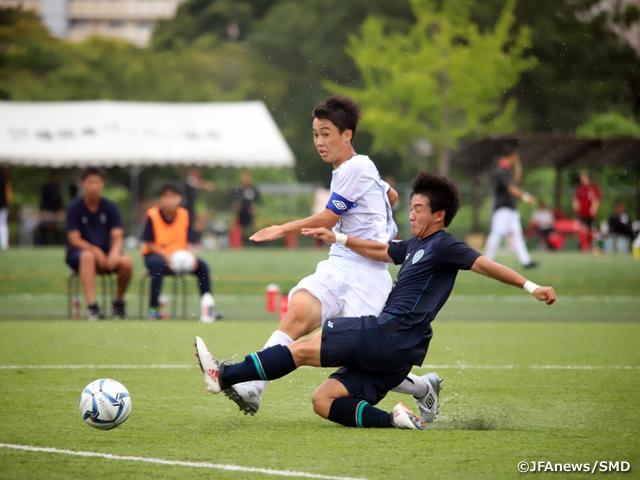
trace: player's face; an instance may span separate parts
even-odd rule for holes
[[[172,191],[165,191],[160,197],[160,205],[163,210],[171,212],[175,211],[180,204],[182,200],[182,196]]]
[[[351,130],[346,130],[341,133],[338,128],[330,121],[326,119],[319,119],[315,118],[312,125],[313,129],[314,143],[323,161],[327,163],[333,163],[340,160],[343,160],[346,155],[350,156],[352,132]]]
[[[96,198],[100,196],[102,191],[104,187],[104,181],[100,175],[88,175],[82,182],[82,187],[86,195],[91,198]]]
[[[425,196],[416,193],[411,200],[410,211],[409,217],[411,226],[411,231],[412,235],[417,237],[422,238],[431,232],[434,226],[440,221],[444,219],[443,211],[432,212],[429,199]]]

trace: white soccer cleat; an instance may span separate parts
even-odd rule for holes
[[[257,387],[251,382],[247,382],[245,383],[237,384],[228,389],[224,390],[224,394],[231,400],[237,404],[240,409],[245,415],[248,414],[255,415],[259,408],[261,401],[261,394]]]
[[[436,373],[429,373],[421,377],[422,381],[424,381],[427,387],[427,392],[421,399],[415,399],[419,410],[421,419],[426,423],[433,423],[437,415],[439,406],[438,401],[442,380]]]
[[[425,426],[423,421],[409,410],[403,403],[399,403],[392,409],[392,425],[396,428],[403,429],[424,430]]]
[[[208,386],[207,391],[214,394],[220,393],[222,389],[221,389],[219,381],[219,375],[221,367],[221,363],[209,352],[204,342],[199,336],[195,338],[196,355],[198,358],[199,362],[198,362],[204,375],[205,384]]]

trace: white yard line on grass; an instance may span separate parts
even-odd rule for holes
[[[366,480],[361,478],[330,476],[310,473],[285,470],[278,470],[248,467],[233,465],[218,464],[203,462],[194,462],[170,460],[144,457],[123,456],[94,452],[66,450],[62,449],[39,447],[24,445],[0,443],[0,448],[6,448],[25,451],[51,453],[84,457],[97,457],[111,460],[130,461],[162,465],[179,466],[245,472],[279,476],[308,478],[332,480]]]
[[[416,368],[436,370],[441,369],[457,369],[504,370],[526,368],[530,369],[549,370],[639,370],[640,366],[626,365],[477,365],[455,364],[426,364]],[[0,365],[0,370],[44,369],[78,370],[83,369],[111,369],[115,370],[122,369],[144,370],[145,369],[196,369],[198,365],[180,364],[167,365],[159,364],[141,364],[137,365]],[[311,369],[316,367],[300,367]]]

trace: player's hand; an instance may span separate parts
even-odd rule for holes
[[[556,295],[554,291],[553,287],[542,286],[537,288],[533,292],[533,296],[537,299],[544,302],[548,305],[552,305],[556,300]]]
[[[323,227],[318,228],[308,228],[302,229],[301,233],[306,236],[312,236],[323,241],[328,244],[332,244],[336,242],[336,237],[334,232]]]
[[[99,247],[95,247],[93,251],[94,254],[96,259],[97,265],[100,270],[107,270],[108,268],[108,258],[106,254]]]
[[[275,225],[261,230],[252,235],[249,239],[256,242],[263,242],[276,240],[285,236],[286,233],[283,227],[279,225]]]
[[[108,257],[107,258],[107,269],[111,271],[111,270],[115,270],[117,268],[120,261],[120,253],[118,252],[110,252]]]

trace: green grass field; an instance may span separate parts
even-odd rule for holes
[[[273,281],[286,290],[311,271],[327,252],[261,249],[203,254],[212,267],[219,308],[227,318],[206,326],[190,320],[94,322],[64,320],[66,272],[62,267],[60,250],[13,250],[0,256],[0,390],[3,394],[3,414],[0,426],[0,478],[208,478],[225,479],[270,478],[298,471],[297,478],[345,477],[375,479],[428,478],[519,478],[518,462],[591,463],[598,461],[628,461],[632,471],[607,477],[639,478],[640,466],[640,263],[629,256],[590,257],[577,254],[533,254],[542,263],[539,269],[526,273],[534,282],[555,285],[559,302],[550,308],[537,303],[526,294],[468,272],[461,272],[455,291],[434,324],[435,335],[424,366],[414,373],[436,370],[444,379],[439,419],[424,432],[347,429],[318,418],[311,409],[310,395],[332,370],[304,368],[270,386],[256,417],[243,416],[227,398],[205,394],[199,369],[194,362],[192,340],[200,334],[218,356],[243,355],[260,348],[278,323],[273,315],[264,312],[264,286]],[[102,377],[115,378],[127,386],[134,402],[130,419],[120,428],[107,432],[90,429],[81,419],[76,404],[83,386]],[[390,410],[404,396],[392,392],[380,405]],[[584,478],[584,473],[530,474],[543,477]],[[78,456],[71,452],[92,452],[117,456],[111,458]],[[15,445],[58,449],[50,452],[18,450]],[[513,256],[498,259],[515,268]],[[270,475],[251,468],[273,470]],[[147,463],[158,458],[169,463]]]

